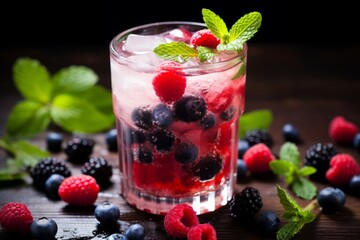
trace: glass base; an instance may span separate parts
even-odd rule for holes
[[[129,204],[138,209],[150,213],[160,215],[164,215],[177,204],[181,204],[185,203],[189,205],[193,208],[197,215],[206,213],[214,211],[219,208],[227,204],[231,198],[233,194],[234,190],[233,181],[228,181],[222,185],[219,189],[207,192],[203,194],[189,197],[171,198],[173,197],[161,197],[142,192],[135,188],[131,188],[125,185],[127,184],[122,185],[122,195]]]

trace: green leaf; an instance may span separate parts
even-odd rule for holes
[[[221,43],[217,46],[217,50],[220,51],[239,51],[243,49],[244,43],[242,40],[243,39],[237,39],[233,41],[226,44],[222,43]]]
[[[113,114],[112,101],[112,95],[111,91],[99,85],[95,85],[83,92],[81,92],[77,94],[76,95],[77,98],[82,99],[88,102],[89,102],[100,111],[106,114]]]
[[[290,174],[288,173],[293,171],[291,170],[295,167],[294,164],[285,160],[274,160],[269,163],[270,168],[275,174],[280,175],[284,175]]]
[[[249,112],[245,113],[241,116],[239,126],[239,134],[240,138],[244,138],[247,131],[253,130],[256,129],[263,129],[267,130],[270,126],[272,123],[273,119],[273,115],[271,111],[266,109],[258,109],[260,110],[256,110]]]
[[[302,167],[299,171],[299,175],[302,176],[308,176],[315,173],[317,170],[317,169],[311,166],[306,166]]]
[[[310,200],[314,198],[316,196],[317,190],[316,186],[310,181],[307,179],[303,177],[299,177],[292,185],[292,189],[297,196],[303,199]]]
[[[286,142],[281,146],[279,154],[280,158],[281,159],[286,160],[293,163],[295,166],[300,167],[301,165],[300,153],[297,146],[294,143],[290,142]]]
[[[40,103],[29,100],[24,100],[15,105],[15,106],[10,113],[6,125],[6,129],[8,134],[13,137],[28,137],[34,135],[43,131],[48,127],[51,121],[50,113],[49,112],[49,108]]]
[[[46,103],[50,100],[52,83],[51,82],[49,73],[45,67],[38,61],[30,58],[20,58],[13,64],[13,78],[16,86],[20,93],[26,98],[30,100],[39,102]]]
[[[276,236],[277,240],[289,240],[296,234],[300,231],[305,224],[305,223],[301,221],[296,221],[298,222],[289,222],[279,229]]]
[[[51,111],[51,115],[56,124],[57,124],[66,130],[70,132],[88,133],[92,133],[102,131],[108,129],[114,125],[114,118],[113,114],[105,114],[97,109],[96,107],[89,102],[83,100],[70,95],[63,94],[55,97],[52,104]]]
[[[200,62],[204,62],[210,60],[215,54],[212,49],[205,47],[199,46],[198,48],[197,46],[198,54],[198,55]]]
[[[158,56],[166,60],[170,60],[178,62],[182,62],[186,61],[191,58],[196,57],[197,57],[198,53],[198,51],[197,50],[182,42],[171,42],[169,43],[161,44],[154,49],[153,52]]]
[[[210,31],[217,37],[222,41],[223,41],[227,42],[228,34],[228,30],[226,25],[222,18],[220,17],[212,11],[208,9],[204,8],[203,7],[202,12],[204,22]]]
[[[14,166],[16,165],[9,164],[14,162],[17,160],[11,159],[7,159],[8,166],[5,167],[0,169],[0,181],[7,181],[20,180],[25,178],[28,174],[25,170],[25,169]]]
[[[244,75],[245,75],[246,71],[246,63],[244,62],[243,61],[240,67],[238,72],[233,76],[231,80],[234,80]]]
[[[230,36],[229,37],[229,42],[231,42],[235,40],[239,40],[244,43],[245,42],[252,38],[256,32],[257,32],[261,25],[262,17],[260,13],[258,12],[252,12],[245,15],[238,20],[237,21],[231,28],[229,32]]]
[[[95,85],[98,80],[97,74],[91,69],[87,67],[83,66],[71,66],[62,69],[56,73],[53,77],[53,85],[54,83],[53,92],[53,98],[58,94],[66,93],[70,93],[74,94],[85,91]]]
[[[278,185],[277,186],[277,193],[281,203],[285,211],[284,210],[283,216],[288,220],[292,218],[294,216],[296,216],[302,212],[302,210],[301,208],[293,198],[282,188]]]

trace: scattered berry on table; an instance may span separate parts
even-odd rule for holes
[[[169,151],[172,147],[175,140],[175,138],[172,132],[168,130],[163,128],[159,128],[154,130],[149,133],[149,142],[153,144],[157,151],[164,152],[165,152]]]
[[[199,177],[201,182],[202,181],[206,181],[211,179],[217,175],[221,170],[222,169],[223,161],[222,157],[218,154],[213,154],[211,153],[201,157],[194,167],[193,170],[194,175]]]
[[[196,47],[200,46],[205,47],[216,49],[217,45],[220,43],[220,39],[215,36],[209,29],[203,29],[198,31],[193,34],[190,40],[190,44]]]
[[[216,240],[217,238],[217,234],[215,229],[211,224],[207,223],[203,223],[194,226],[190,228],[187,235],[187,239],[190,240]]]
[[[64,162],[56,158],[52,157],[42,158],[31,170],[30,173],[31,179],[32,177],[34,187],[38,189],[39,190],[44,191],[45,189],[45,183],[46,181],[51,175],[56,173],[65,177],[67,177],[71,176],[71,172],[67,166]]]
[[[266,145],[270,148],[273,146],[273,139],[269,132],[267,130],[263,129],[254,129],[246,132],[245,136],[245,140],[248,142],[250,146],[252,146],[259,143],[263,143]]]
[[[321,208],[322,213],[331,214],[335,213],[339,211],[344,207],[346,200],[346,196],[344,192],[340,189],[335,187],[326,187],[319,191],[317,198],[317,201]]]
[[[328,182],[336,186],[347,186],[353,176],[360,174],[360,167],[353,156],[347,153],[339,153],[332,157],[330,161],[330,166],[326,173],[326,178]]]
[[[56,153],[62,151],[62,146],[64,139],[63,135],[61,133],[53,132],[49,132],[46,138],[46,142],[47,150],[51,152]]]
[[[310,175],[310,178],[321,181],[326,181],[326,177],[325,176],[326,172],[329,168],[330,160],[336,153],[337,155],[337,151],[332,143],[316,143],[308,148],[306,151],[304,159],[304,165],[309,166],[311,166],[317,169],[315,173]]]
[[[258,174],[265,173],[270,171],[270,168],[269,163],[277,158],[275,158],[275,157],[268,146],[263,143],[259,143],[252,146],[244,153],[243,158],[248,170],[253,174]]]
[[[349,189],[350,193],[354,195],[355,196],[360,197],[360,175],[356,175],[352,177],[349,183]]]
[[[196,213],[190,205],[184,204],[178,204],[168,211],[164,218],[164,225],[166,232],[170,237],[177,238],[186,238],[187,235],[190,228],[196,225],[200,224],[199,219]]]
[[[263,205],[262,198],[259,191],[255,188],[250,186],[246,186],[243,190],[234,194],[231,199],[229,203],[229,205],[231,216],[238,220],[242,220],[245,221],[253,219],[254,216],[259,212]]]
[[[112,235],[108,236],[107,240],[129,240],[126,236],[126,235],[118,233],[113,233],[115,234],[110,234]]]
[[[181,163],[189,163],[195,161],[198,155],[198,148],[195,144],[188,142],[182,142],[178,144],[177,145],[174,152],[175,161],[176,160]]]
[[[143,129],[148,130],[151,128],[152,124],[152,114],[151,110],[146,107],[137,107],[132,111],[131,118],[135,125]]]
[[[83,163],[89,160],[90,157],[93,151],[94,144],[95,144],[94,140],[90,139],[90,138],[78,136],[75,136],[66,142],[65,153],[67,154],[68,158],[69,161],[75,163]]]
[[[60,186],[62,182],[65,178],[64,176],[56,173],[55,173],[51,175],[50,176],[46,181],[45,184],[45,192],[48,198],[53,199],[60,199],[60,197],[58,193],[59,186]]]
[[[238,158],[243,158],[244,153],[248,150],[250,146],[248,142],[245,140],[243,140],[239,139],[238,142]]]
[[[136,223],[134,224],[132,224],[126,229],[125,234],[128,239],[129,240],[142,240],[144,239],[146,235],[145,229],[142,224]]]
[[[186,85],[186,77],[173,70],[172,71],[168,70],[170,71],[162,71],[160,72],[153,78],[152,83],[154,91],[161,101],[168,103],[170,103],[179,100],[183,95],[185,91]]]
[[[254,219],[255,226],[254,226],[257,230],[262,232],[266,234],[273,234],[277,232],[279,228],[280,224],[280,220],[278,216],[274,211],[268,210],[267,211],[263,211],[257,214]]]
[[[297,127],[290,123],[286,123],[288,124],[283,125],[282,129],[282,133],[284,141],[287,142],[299,143],[301,142],[300,133]]]
[[[24,203],[16,202],[7,202],[0,210],[0,224],[6,231],[13,232],[18,232],[24,234],[26,234],[30,232],[30,227],[33,221],[33,217],[32,214],[28,208]]]
[[[33,221],[30,228],[31,232],[31,234],[35,239],[40,240],[54,240],[58,230],[58,226],[57,224],[53,219],[45,217],[41,217]]]
[[[358,126],[351,122],[347,120],[342,116],[335,116],[331,121],[329,125],[329,135],[333,142],[340,145],[346,145],[348,146],[352,144],[355,136],[359,131],[359,130]]]
[[[111,178],[113,174],[113,170],[112,166],[108,161],[108,160],[103,157],[93,157],[83,164],[81,168],[81,172],[86,175],[90,175],[90,176],[94,177],[97,183],[101,188],[109,186],[111,182]]]
[[[160,127],[167,127],[171,125],[171,124],[174,120],[173,113],[169,105],[168,105],[161,103],[157,105],[153,108],[152,115],[153,122],[154,124]]]
[[[120,216],[120,210],[118,206],[114,204],[107,201],[100,203],[96,206],[94,213],[95,217],[99,222],[100,224],[104,226],[108,226],[108,225],[112,226],[116,224]]]
[[[109,151],[113,152],[117,152],[118,150],[117,133],[117,129],[113,128],[108,131],[105,136],[105,140]]]
[[[353,141],[353,145],[354,149],[358,151],[359,153],[360,151],[360,133],[357,133],[354,137]]]
[[[242,159],[238,159],[237,162],[237,182],[241,182],[245,177],[247,173],[247,168],[245,163]]]
[[[175,102],[174,106],[175,118],[185,122],[194,122],[202,119],[206,114],[207,110],[207,106],[205,101],[203,98],[196,96],[189,95],[183,97],[176,102]]]
[[[207,112],[207,113],[200,121],[200,125],[204,130],[209,129],[213,127],[214,125],[215,127],[216,122],[216,118],[215,114],[211,113],[212,112]]]
[[[78,175],[76,176],[72,176],[65,178],[59,188],[59,195],[62,200],[67,203],[71,205],[86,206],[93,205],[97,198],[100,188],[96,181],[92,176],[86,175]]]

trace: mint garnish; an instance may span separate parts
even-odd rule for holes
[[[292,197],[283,189],[277,184],[277,193],[281,203],[285,211],[284,211],[282,216],[288,221],[285,225],[280,228],[277,233],[277,240],[289,240],[302,229],[304,225],[312,222],[317,217],[310,211],[316,207],[316,200],[310,203],[306,208],[302,209]]]
[[[309,166],[301,166],[300,154],[296,145],[290,142],[286,142],[281,146],[280,151],[280,160],[275,160],[270,162],[270,169],[276,174],[284,177],[285,183],[292,188],[293,192],[300,198],[308,200],[313,199],[316,195],[317,190],[315,185],[310,181],[306,177],[316,172],[316,168]]]
[[[167,60],[171,60],[179,62],[187,61],[188,59],[198,57],[200,62],[209,61],[216,53],[216,51],[241,51],[244,43],[253,37],[261,25],[262,17],[259,12],[252,12],[247,14],[242,17],[233,25],[229,31],[223,19],[213,12],[211,10],[203,8],[202,13],[204,22],[209,30],[217,37],[220,39],[220,43],[217,47],[217,49],[209,49],[195,48],[184,43],[169,43],[161,44],[153,50],[157,56]]]
[[[273,115],[271,111],[267,109],[257,109],[259,110],[255,110],[248,112],[244,113],[241,117],[239,123],[239,136],[240,138],[244,138],[246,134],[246,132],[251,131],[249,130],[262,129],[266,130],[271,126],[273,119]]]

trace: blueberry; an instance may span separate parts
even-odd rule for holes
[[[354,195],[355,196],[356,196],[360,197],[360,175],[356,175],[352,177],[349,183],[349,187],[350,193]]]
[[[112,129],[108,131],[105,136],[105,140],[107,144],[108,150],[112,152],[116,152],[118,150],[117,137],[117,129]]]
[[[120,216],[120,211],[119,207],[112,203],[106,201],[97,205],[95,209],[95,218],[99,221],[101,225],[106,226],[111,226],[116,224]]]
[[[216,119],[215,114],[214,114],[210,112],[208,112],[200,121],[200,125],[204,130],[209,129],[213,127],[216,123]]]
[[[248,142],[244,140],[239,140],[238,143],[238,157],[241,158],[243,157],[244,153],[248,150],[250,146]]]
[[[354,138],[353,142],[353,146],[359,153],[360,151],[360,133],[357,133]]]
[[[136,126],[141,127],[139,128],[145,129],[147,130],[151,128],[152,124],[152,112],[144,107],[140,107],[134,109],[131,115],[131,117]]]
[[[328,214],[332,214],[337,212],[345,205],[346,197],[344,193],[341,189],[334,187],[328,187],[324,188],[318,193],[317,200],[321,208],[321,211]]]
[[[267,211],[263,211],[256,215],[254,220],[256,229],[262,232],[267,234],[271,234],[276,233],[279,228],[280,222],[280,220],[278,216],[274,211],[269,210]]]
[[[33,221],[30,227],[31,234],[35,239],[40,240],[51,240],[55,239],[55,236],[58,230],[58,227],[56,222],[52,219],[44,217],[42,217]]]
[[[154,162],[153,161],[153,155],[152,150],[144,146],[141,146],[135,150],[134,153],[134,159],[138,159],[141,163],[145,163],[145,164]]]
[[[204,181],[212,179],[215,175],[219,173],[222,167],[222,159],[219,155],[209,154],[199,159],[201,160],[197,163],[194,169],[194,175],[199,177],[200,181]]]
[[[162,129],[157,129],[153,131],[149,134],[149,141],[155,146],[156,150],[160,151],[161,152],[165,152],[170,150],[174,142],[175,138],[173,134],[169,130],[160,128]]]
[[[196,145],[192,143],[188,142],[181,142],[176,146],[175,153],[175,158],[178,162],[183,163],[188,163],[192,162],[197,158],[198,154],[198,149]]]
[[[144,130],[140,129],[124,128],[123,129],[123,140],[126,146],[130,147],[132,145],[130,144],[136,143],[140,144],[145,142],[147,138],[145,133]]]
[[[47,196],[52,199],[60,199],[58,192],[59,187],[65,178],[64,176],[55,173],[55,174],[50,175],[50,176],[45,182],[45,191]]]
[[[173,121],[174,120],[172,111],[168,105],[160,103],[161,104],[156,105],[153,110],[152,113],[152,119],[155,125],[162,127],[166,127],[170,126]]]
[[[225,121],[230,121],[228,120],[232,119],[236,112],[236,108],[234,106],[230,106],[229,108],[224,111],[220,113],[220,118]]]
[[[135,224],[130,225],[128,229],[126,229],[125,234],[128,239],[129,240],[143,240],[145,237],[145,231],[144,227],[140,224],[137,223]]]
[[[282,129],[282,133],[283,135],[284,141],[296,143],[299,143],[300,141],[300,135],[299,130],[292,124],[288,123],[284,125]]]
[[[127,239],[126,235],[118,233],[113,233],[115,234],[111,234],[107,239],[108,240],[128,240],[128,237]]]
[[[247,167],[245,163],[242,159],[238,159],[237,162],[237,182],[239,182],[246,176],[247,172]]]
[[[62,134],[54,132],[49,132],[46,139],[47,146],[47,150],[51,152],[60,152],[62,149],[62,144],[64,139]]]
[[[197,121],[201,119],[205,116],[207,108],[206,101],[202,98],[197,96],[193,96],[189,95],[191,96],[185,96],[183,97],[174,104],[175,113],[175,117],[182,121],[187,122],[193,122]]]

